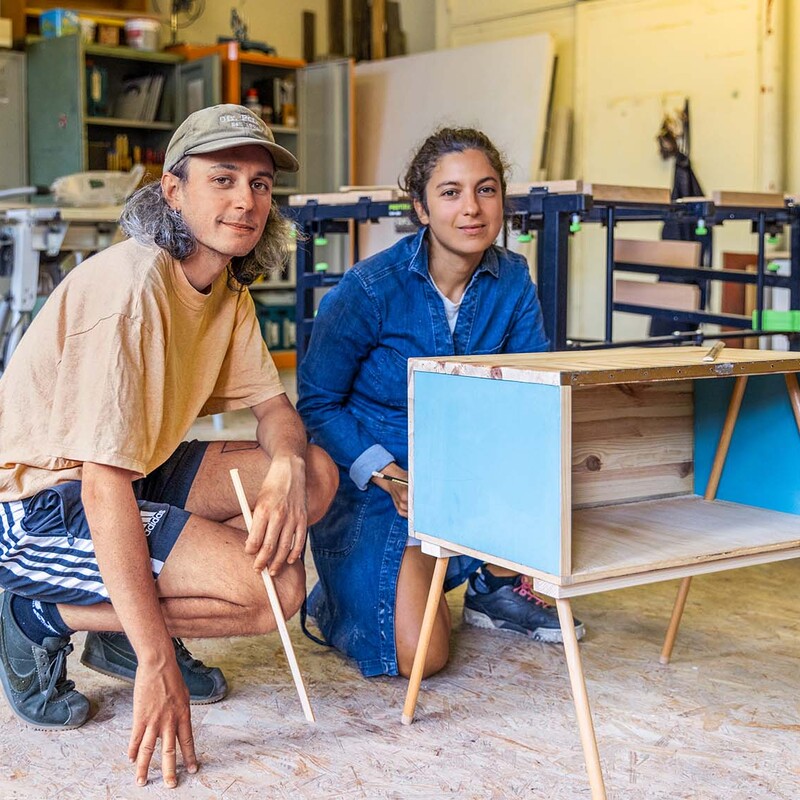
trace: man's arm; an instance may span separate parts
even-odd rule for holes
[[[268,567],[271,575],[277,574],[285,563],[295,563],[302,555],[307,526],[306,468],[305,458],[307,443],[305,430],[298,413],[283,394],[252,407],[258,421],[257,440],[271,460],[269,469],[258,495],[253,515],[253,524],[245,546],[245,552],[255,555],[254,567],[258,572]]]
[[[162,741],[162,772],[167,786],[176,786],[176,737],[180,746],[185,766],[190,773],[197,769],[193,742],[188,692],[177,665],[173,645],[162,614],[151,569],[150,556],[131,482],[133,475],[127,470],[94,463],[84,463],[82,475],[82,500],[89,525],[99,568],[116,614],[137,655],[138,665],[135,682],[133,722],[128,754],[136,764],[136,780],[141,785],[146,784],[148,768],[158,740]]]

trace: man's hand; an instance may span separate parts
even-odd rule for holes
[[[189,773],[196,773],[197,765],[192,730],[188,691],[176,662],[171,663],[156,667],[149,667],[140,663],[137,669],[134,689],[133,722],[128,754],[130,760],[136,764],[136,783],[141,786],[146,785],[149,767],[159,739],[161,740],[161,769],[165,785],[170,788],[177,786],[176,769],[176,740],[180,749],[185,767]]]
[[[408,486],[389,481],[376,477],[372,477],[372,481],[383,490],[390,494],[398,514],[402,517],[408,518]],[[403,479],[408,481],[408,472],[399,467],[394,461],[380,470],[386,475]]]
[[[307,528],[306,469],[304,458],[298,456],[274,457],[257,498],[253,516],[253,523],[245,545],[245,552],[255,555],[254,568],[259,572],[268,567],[271,575],[277,575],[286,563],[292,564],[302,557]]]

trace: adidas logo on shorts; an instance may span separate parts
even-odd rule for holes
[[[165,515],[166,511],[164,508],[157,511],[148,511],[140,510],[140,514],[146,537],[151,534],[160,520]]]

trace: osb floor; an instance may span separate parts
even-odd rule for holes
[[[131,688],[85,669],[77,661],[84,636],[75,636],[76,653],[70,657],[70,675],[97,707],[96,715],[79,731],[49,734],[24,728],[0,700],[0,798],[263,798],[392,798],[561,799],[590,798],[562,648],[461,626],[462,591],[449,596],[454,625],[451,662],[443,673],[424,682],[414,725],[399,724],[406,682],[398,678],[363,679],[351,663],[303,638],[296,619],[289,626],[317,719],[315,726],[305,723],[277,634],[261,638],[190,642],[195,655],[224,669],[232,689],[228,698],[214,706],[194,707],[193,717],[201,769],[194,777],[181,772],[178,790],[166,790],[156,774],[147,789],[136,788],[125,754],[131,716]],[[659,666],[658,657],[677,582],[602,594],[573,601],[576,614],[585,621],[589,632],[581,650],[609,799],[688,798],[695,800],[795,800],[800,794],[800,715],[798,658],[800,654],[800,565],[790,562],[695,578],[671,666]]]

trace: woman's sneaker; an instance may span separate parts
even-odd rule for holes
[[[477,627],[498,629],[526,635],[534,640],[549,643],[563,643],[563,637],[556,608],[533,593],[530,578],[520,575],[492,591],[487,584],[482,571],[477,571],[469,577],[464,603],[464,622]],[[585,627],[579,620],[574,619],[576,637],[580,640],[585,635]]]
[[[81,663],[95,671],[130,683],[134,682],[138,661],[132,646],[125,634],[113,632],[89,632],[86,637]],[[173,643],[177,662],[182,676],[190,693],[190,703],[199,705],[217,702],[226,696],[228,689],[226,679],[220,669],[207,666],[193,657],[180,639],[174,638]]]
[[[66,678],[66,658],[73,648],[68,637],[47,637],[40,646],[26,637],[14,619],[10,607],[11,594],[4,591],[0,597],[0,682],[14,714],[21,720],[34,728],[67,730],[79,727],[86,721],[90,708],[88,698],[74,690],[74,683]]]

